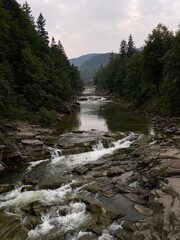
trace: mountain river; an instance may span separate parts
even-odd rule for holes
[[[69,116],[62,123],[56,126],[56,131],[60,135],[59,140],[65,143],[70,138],[70,142],[78,146],[83,145],[82,151],[77,148],[70,152],[67,148],[65,152],[56,144],[50,148],[51,158],[33,163],[28,166],[25,172],[20,173],[16,179],[16,188],[9,192],[0,195],[0,219],[2,228],[0,235],[0,239],[7,240],[41,239],[78,240],[112,240],[121,239],[117,233],[123,229],[123,222],[128,219],[130,221],[143,218],[140,214],[133,209],[132,202],[120,194],[115,195],[101,194],[94,180],[98,174],[97,169],[101,169],[103,164],[101,161],[130,147],[141,135],[154,134],[155,131],[140,114],[131,110],[124,109],[108,100],[105,97],[95,96],[92,87],[85,90],[79,101],[82,110]],[[110,220],[102,215],[109,212],[113,212],[113,216]],[[90,168],[93,164],[97,166],[96,172]],[[106,178],[100,177],[101,185]],[[102,171],[102,176],[106,176],[106,172]],[[98,216],[98,211],[101,211],[101,217]],[[87,151],[86,150],[87,144],[90,144]],[[34,179],[37,184],[32,184]],[[86,176],[82,175],[84,170]]]

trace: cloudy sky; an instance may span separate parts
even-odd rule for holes
[[[48,31],[50,38],[54,36],[56,40],[60,39],[65,49],[66,53],[69,58],[73,58],[88,53],[94,53],[117,52],[119,48],[120,43],[123,39],[127,40],[130,33],[132,34],[136,47],[141,47],[150,32],[156,27],[159,22],[163,23],[168,26],[171,30],[176,31],[177,27],[180,23],[180,0],[38,0],[27,0],[27,1],[31,7],[33,15],[36,19],[41,11],[46,21],[46,30]],[[26,0],[16,0],[21,4]]]

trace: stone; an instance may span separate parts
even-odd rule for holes
[[[127,180],[133,175],[134,171],[128,171],[130,172],[126,172],[120,176],[121,181],[122,179],[122,184],[126,184]]]
[[[107,172],[107,176],[110,177],[118,176],[123,174],[125,171],[122,169],[118,167],[111,167]]]
[[[7,192],[8,192],[14,189],[14,185],[10,184],[0,184],[0,194]]]
[[[81,175],[82,175],[88,171],[88,169],[84,166],[80,166],[75,168],[71,171],[77,173]]]
[[[40,145],[41,146],[44,144],[40,141],[35,139],[23,139],[25,140],[21,140],[22,144],[26,145],[35,146]]]
[[[145,200],[145,196],[142,194],[138,194],[140,195],[133,193],[127,193],[123,195],[125,196],[132,201],[136,203],[142,204],[146,204],[147,202],[147,200]]]
[[[22,158],[21,154],[18,150],[18,148],[14,145],[6,145],[3,149],[1,155],[1,161],[7,165],[7,166],[11,166],[16,164],[18,161],[22,160]]]
[[[152,216],[153,212],[154,211],[150,209],[146,207],[145,207],[142,205],[137,204],[133,207],[141,214],[147,216]]]
[[[175,157],[177,153],[178,155],[180,152],[177,148],[170,148],[166,150],[166,151],[162,153],[161,152],[159,156],[163,157],[167,157],[167,158],[171,157]]]

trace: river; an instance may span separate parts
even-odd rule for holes
[[[96,96],[94,94],[95,89],[91,87],[90,88],[86,88],[82,95],[80,99],[81,110],[79,113],[75,113],[69,116],[67,116],[61,125],[56,125],[56,129],[58,133],[68,132],[74,130],[83,130],[87,131],[93,129],[101,131],[121,131],[125,132],[130,131],[140,133],[149,134],[154,134],[154,130],[152,126],[148,123],[146,118],[139,113],[126,108],[124,108],[113,102],[108,100],[104,97]]]
[[[154,134],[154,130],[140,114],[131,110],[123,108],[103,97],[93,95],[95,91],[91,88],[85,90],[79,101],[80,101],[81,111],[73,114],[65,118],[65,120],[56,126],[56,134],[63,134],[60,138],[59,143],[48,149],[51,153],[51,158],[38,163],[37,165],[31,164],[24,173],[20,173],[16,181],[16,189],[4,194],[0,195],[0,214],[1,228],[0,239],[14,240],[35,239],[84,240],[111,240],[120,239],[118,233],[123,229],[122,225],[125,220],[132,222],[136,219],[137,220],[143,219],[143,216],[134,210],[132,202],[120,194],[109,195],[111,189],[106,189],[110,183],[106,181],[107,170],[101,169],[103,165],[109,168],[111,167],[108,162],[101,162],[103,159],[131,146],[142,134]],[[69,138],[70,144],[77,147],[71,153],[69,149],[62,150],[59,146],[65,145]],[[118,132],[118,134],[107,135],[103,132]],[[103,192],[99,191],[98,184],[102,183]],[[100,176],[98,179],[98,174],[97,169],[100,169]],[[98,215],[98,210],[102,213]],[[122,136],[118,139],[117,140],[117,136]],[[116,136],[115,140],[112,136]]]

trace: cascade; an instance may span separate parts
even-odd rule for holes
[[[89,221],[91,218],[86,209],[86,203],[80,202],[74,200],[79,193],[79,191],[83,191],[85,185],[81,184],[80,187],[75,187],[77,182],[75,179],[73,181],[58,188],[52,190],[48,189],[44,189],[25,191],[22,192],[22,188],[27,187],[23,185],[6,194],[0,195],[0,210],[4,210],[5,212],[13,215],[16,209],[22,209],[30,204],[37,202],[45,208],[41,213],[41,223],[39,224],[28,232],[28,239],[42,239],[51,235],[52,233],[56,236],[64,235],[67,232],[72,232],[67,239],[78,239],[84,235],[92,235],[92,232],[80,231],[81,227],[84,223]],[[109,147],[104,148],[102,141],[98,141],[96,144],[92,145],[92,151],[71,155],[63,156],[61,149],[53,148],[49,148],[51,155],[50,161],[46,160],[46,164],[50,167],[55,167],[57,173],[58,169],[57,166],[63,162],[70,171],[74,166],[83,165],[92,161],[95,161],[104,156],[111,154],[120,149],[127,148],[130,146],[137,137],[133,132],[126,137],[120,140],[111,142]],[[110,233],[113,228],[122,228],[121,224],[114,224],[104,231],[98,239],[99,240],[113,239]],[[32,172],[35,165],[27,169]],[[22,217],[22,223],[26,221],[26,217]],[[39,165],[45,161],[41,161],[37,163]],[[84,194],[88,194],[85,190]]]

